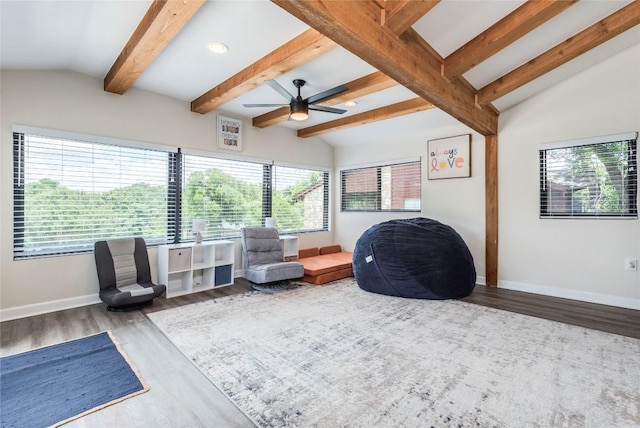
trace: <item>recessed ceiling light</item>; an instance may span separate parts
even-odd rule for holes
[[[357,105],[357,102],[353,101],[348,101],[344,103],[345,107],[353,107]]]
[[[212,52],[220,54],[225,53],[229,50],[228,46],[223,43],[214,41],[215,42],[212,42],[208,43],[208,47]]]

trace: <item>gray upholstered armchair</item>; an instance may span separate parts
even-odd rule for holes
[[[132,310],[150,304],[154,298],[164,293],[166,286],[152,283],[146,243],[143,238],[123,238],[104,241],[97,241],[94,245],[94,253],[100,289],[99,295],[102,301],[107,304],[107,310]]]
[[[252,283],[260,284],[290,279],[301,278],[304,274],[304,269],[303,265],[297,262],[283,262],[283,252],[277,229],[273,228],[255,227],[257,228],[243,228],[241,231],[244,277]]]

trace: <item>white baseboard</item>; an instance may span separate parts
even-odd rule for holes
[[[101,303],[98,293],[97,294],[82,296],[72,298],[15,307],[4,309],[0,309],[0,322],[33,316],[69,309]],[[234,273],[234,278],[242,276],[244,270],[236,270]]]
[[[84,306],[101,303],[98,294],[88,295],[52,301],[21,306],[0,310],[0,321],[6,321],[53,312]]]
[[[546,286],[510,281],[498,280],[498,288],[520,291],[575,300],[618,307],[630,309],[640,310],[640,299],[627,298],[577,290],[572,290]]]
[[[552,287],[510,281],[498,280],[498,288],[513,290],[594,303],[631,309],[640,310],[640,299],[636,299],[613,296],[596,293],[563,289]],[[89,305],[101,303],[98,294],[89,295],[41,303],[27,305],[0,310],[0,322],[6,321]],[[477,276],[476,284],[482,285],[486,285],[486,278],[482,276]],[[234,278],[243,276],[243,270],[236,270],[234,273]]]

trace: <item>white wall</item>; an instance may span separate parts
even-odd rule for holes
[[[538,193],[539,173],[538,150],[541,143],[567,140],[627,132],[640,131],[640,45],[636,45],[520,104],[501,114],[499,125],[499,286],[640,309],[640,273],[623,270],[625,257],[640,258],[640,225],[638,220],[582,220],[538,219],[539,199]]]
[[[472,253],[479,282],[483,283],[485,276],[485,217],[484,184],[484,137],[464,125],[458,123],[444,128],[430,129],[426,125],[423,133],[402,138],[384,141],[368,141],[361,144],[335,148],[336,179],[340,168],[417,157],[422,157],[422,213],[340,212],[340,192],[334,192],[335,220],[335,241],[351,251],[362,233],[374,224],[396,218],[428,217],[439,221],[452,227],[462,236]],[[427,180],[427,140],[456,136],[471,133],[471,177],[467,178]],[[426,112],[425,117],[432,113]]]
[[[569,79],[502,113],[499,122],[499,287],[631,308],[640,309],[640,273],[623,270],[625,257],[640,258],[640,225],[638,220],[540,220],[538,214],[539,201],[538,148],[541,143],[627,132],[640,130],[640,45],[637,45]],[[361,141],[351,146],[335,148],[335,170],[345,166],[426,155],[426,140],[472,133],[472,178],[428,181],[426,167],[423,163],[422,216],[430,217],[450,225],[460,233],[472,252],[480,283],[485,277],[484,159],[484,138],[462,125],[432,129],[425,118],[424,134],[401,138],[384,137],[377,141]],[[361,233],[372,225],[388,219],[414,217],[395,213],[341,213],[338,208],[335,213],[335,242],[352,249]],[[339,208],[339,194],[335,193],[334,205]]]
[[[5,319],[85,304],[97,301],[98,283],[92,254],[88,254],[13,261],[12,234],[12,141],[11,124],[18,124],[209,151],[216,151],[216,112],[203,115],[190,112],[187,102],[132,88],[123,95],[103,92],[101,80],[72,72],[54,71],[2,71],[0,78],[1,95],[0,150],[0,267],[0,318]],[[298,139],[293,131],[280,127],[261,129],[253,128],[247,119],[243,128],[244,148],[240,155],[263,159],[275,159],[288,162],[332,168],[333,164],[333,148],[319,139]],[[333,232],[300,235],[300,247],[327,245],[333,243]],[[152,276],[156,279],[156,251],[150,248]],[[236,269],[240,268],[239,245],[236,245]]]
[[[640,309],[640,273],[623,271],[624,257],[640,258],[640,225],[638,220],[539,220],[538,215],[538,148],[541,143],[640,130],[640,45],[636,45],[503,113],[500,117],[499,148],[499,286],[577,299]],[[6,318],[89,303],[96,300],[97,280],[91,254],[18,261],[12,261],[12,123],[206,150],[215,151],[215,112],[203,116],[189,112],[189,103],[134,89],[121,96],[103,92],[101,80],[70,72],[1,72],[0,171],[0,318]],[[472,178],[427,181],[427,169],[423,164],[422,215],[450,225],[460,233],[472,251],[480,282],[485,275],[484,164],[484,138],[461,124],[433,128],[425,121],[425,132],[398,140],[385,137],[377,141],[353,141],[362,144],[333,149],[319,139],[297,139],[291,131],[276,127],[258,130],[245,121],[245,148],[242,154],[247,156],[339,168],[343,167],[426,155],[427,140],[472,133]],[[358,237],[371,225],[393,218],[412,217],[418,214],[342,213],[335,209],[330,233],[301,235],[300,247],[337,243],[352,250]],[[333,205],[339,208],[339,192],[334,191]],[[156,252],[149,252],[154,272]]]

